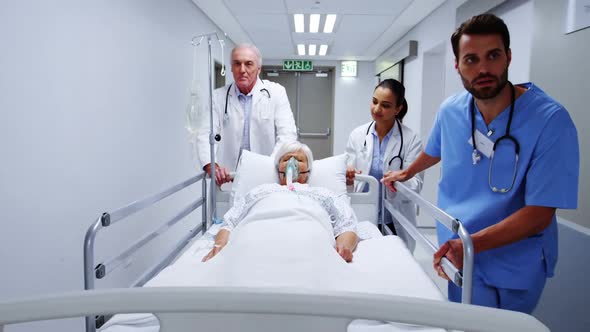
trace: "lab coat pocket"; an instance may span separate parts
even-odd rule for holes
[[[271,108],[269,103],[267,102],[263,102],[265,103],[261,103],[258,108],[258,117],[262,120],[270,120],[271,118]]]

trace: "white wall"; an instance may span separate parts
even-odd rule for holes
[[[590,196],[590,143],[588,100],[588,77],[590,77],[590,28],[565,35],[565,20],[568,1],[564,0],[550,1],[534,0],[534,30],[531,53],[531,77],[533,82],[558,101],[568,110],[577,128],[580,148],[580,170],[578,210],[560,210],[559,215],[569,220],[586,227],[590,227],[590,206],[587,201]]]
[[[0,147],[2,163],[0,170],[0,210],[2,214],[2,229],[0,233],[0,300],[83,288],[82,267],[83,238],[88,227],[103,211],[110,211],[181,181],[195,174],[185,124],[185,114],[191,80],[192,58],[191,36],[217,29],[190,0],[161,1],[143,0],[81,2],[76,0],[42,1],[4,0],[0,6],[0,38],[2,45],[0,56]],[[192,190],[153,210],[133,218],[134,223],[113,225],[98,237],[99,257],[105,258],[116,248],[125,248],[130,242],[129,231],[136,229],[147,231],[156,225],[156,220],[172,217],[172,209],[183,207],[198,195],[196,190]],[[23,325],[6,331],[82,331],[82,319]],[[207,86],[206,45],[199,49],[199,82],[202,87]],[[114,277],[114,282],[129,282],[138,276],[131,273],[137,268],[132,265]],[[157,244],[149,250],[154,257],[163,253],[164,247]],[[199,213],[190,219],[200,220]]]
[[[372,98],[373,91],[377,83],[377,79],[374,72],[374,62],[358,62],[357,73],[357,78],[340,77],[340,67],[339,62],[336,68],[335,103],[334,154],[344,153],[349,136],[352,130],[360,125],[372,120],[370,113],[370,105]]]

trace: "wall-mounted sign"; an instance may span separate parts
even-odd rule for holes
[[[283,60],[283,70],[288,71],[312,71],[313,69],[313,65],[311,60]]]
[[[357,61],[341,61],[341,77],[356,77],[357,75]]]

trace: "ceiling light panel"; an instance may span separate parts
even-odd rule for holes
[[[299,44],[297,45],[298,55],[302,56],[305,55],[305,45],[303,44]]]
[[[309,32],[312,33],[317,33],[319,30],[320,18],[320,14],[311,14],[310,17],[310,27]]]
[[[328,14],[326,17],[323,32],[326,33],[332,33],[336,21],[337,15],[335,14]]]
[[[321,45],[320,46],[319,51],[319,55],[321,56],[325,56],[327,52],[328,46],[329,45],[323,44]]]
[[[304,15],[302,14],[294,14],[294,18],[295,32],[299,33],[303,33],[304,31]]]
[[[316,44],[310,44],[309,46],[309,50],[308,54],[311,56],[315,56],[316,54]]]

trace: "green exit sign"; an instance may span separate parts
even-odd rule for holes
[[[290,71],[312,71],[313,69],[313,65],[311,60],[283,60],[283,70]]]

